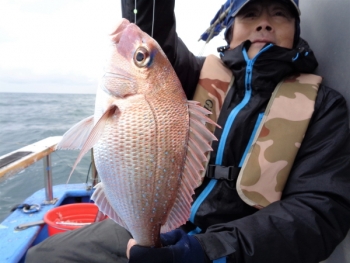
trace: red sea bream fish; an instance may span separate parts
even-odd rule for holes
[[[206,121],[215,124],[205,115],[210,113],[196,102],[188,101],[174,70],[158,43],[135,25],[124,19],[112,35],[113,50],[107,62],[106,71],[97,91],[94,115],[83,120],[66,132],[57,149],[81,149],[73,170],[84,154],[93,147],[95,164],[101,181],[96,187],[92,198],[102,212],[129,231],[138,244],[145,246],[160,246],[160,233],[169,231],[178,227],[188,221],[194,189],[201,184],[204,171],[203,163],[207,162],[207,152],[211,151],[211,142],[216,139],[205,126]]]

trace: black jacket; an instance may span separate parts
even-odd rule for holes
[[[196,190],[195,203],[197,198],[205,196],[204,201],[200,203],[195,215],[191,215],[191,222],[186,227],[198,227],[203,231],[196,235],[209,259],[213,260],[224,257],[230,262],[246,263],[251,262],[282,263],[295,262],[316,263],[327,258],[345,236],[350,226],[350,141],[346,103],[344,99],[338,92],[322,85],[319,89],[314,112],[306,134],[293,166],[283,193],[281,201],[275,202],[265,208],[258,210],[247,205],[239,198],[236,189],[236,181],[217,180],[213,187],[211,179],[206,178],[202,186]],[[222,130],[218,128],[215,132],[219,141],[213,144],[214,151],[211,155],[210,163],[214,164],[218,154],[222,155],[221,165],[239,167],[244,152],[259,114],[264,112],[271,95],[278,82],[292,73],[311,73],[317,66],[316,59],[305,41],[301,40],[297,48],[291,50],[275,46],[260,54],[253,66],[250,98],[234,119],[222,153],[218,153],[218,146],[220,142]],[[189,99],[192,98],[203,62],[205,58],[198,58],[189,52],[175,31],[174,1],[156,1],[154,28],[154,37],[162,47],[175,69]],[[245,78],[247,64],[242,54],[242,48],[250,46],[249,40],[233,50],[225,51],[222,60],[235,74],[235,84],[227,95],[217,123],[223,127],[227,124],[228,115],[241,103],[247,88]],[[137,24],[141,29],[151,34],[153,1],[137,0]],[[123,17],[134,22],[134,1],[123,0]]]

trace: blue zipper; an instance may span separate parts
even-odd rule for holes
[[[223,155],[226,142],[229,132],[230,131],[236,117],[243,107],[245,107],[249,101],[251,97],[252,83],[251,85],[252,79],[252,74],[253,66],[255,62],[259,55],[274,45],[270,44],[258,52],[256,56],[251,60],[249,58],[247,52],[245,48],[243,50],[243,55],[247,64],[246,72],[245,77],[245,94],[243,99],[231,112],[225,124],[221,138],[219,143],[218,150],[215,163],[218,165],[222,164]]]
[[[257,120],[252,133],[246,148],[242,158],[239,164],[239,167],[243,167],[242,166],[250,148],[253,142],[253,140],[257,131],[259,127],[261,122],[264,115],[264,113],[260,113],[258,116]]]
[[[219,144],[217,154],[215,162],[216,165],[221,165],[222,163],[224,149],[229,132],[237,115],[248,103],[251,97],[251,90],[252,72],[253,66],[256,60],[260,54],[268,49],[274,45],[270,44],[261,50],[260,50],[255,57],[251,61],[249,58],[246,49],[244,48],[242,53],[247,64],[245,79],[245,94],[243,100],[233,109],[229,115],[227,120],[224,126],[223,132]],[[189,221],[194,222],[195,215],[198,209],[201,204],[207,197],[216,185],[217,181],[216,179],[211,179],[209,183],[206,187],[198,197],[191,207],[191,211]]]
[[[238,114],[246,105],[249,101],[251,97],[251,87],[250,83],[248,86],[246,83],[246,88],[245,95],[242,101],[233,109],[229,115],[224,127],[223,132],[219,143],[215,164],[217,165],[221,165],[222,163],[224,149],[227,138],[230,130],[235,119]],[[246,73],[246,81],[247,79],[247,74],[251,75],[251,71],[247,70]]]
[[[222,257],[224,258],[220,258],[212,261],[214,262],[212,263],[226,263],[226,257]]]

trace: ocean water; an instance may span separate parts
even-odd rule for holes
[[[0,93],[0,156],[11,152],[51,136],[60,136],[72,126],[81,120],[93,114],[95,94],[47,94],[25,93]],[[23,202],[25,198],[29,196],[34,192],[44,187],[43,160],[38,162],[15,175],[0,178],[0,223],[9,214],[12,207]],[[57,151],[52,154],[53,180],[53,184],[62,184],[66,182],[69,174],[79,151]],[[86,182],[90,163],[90,154],[87,154],[79,164],[72,176],[70,183],[77,183]]]

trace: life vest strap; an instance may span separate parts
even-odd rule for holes
[[[241,169],[238,167],[231,166],[225,167],[227,166],[213,165],[208,165],[206,175],[207,178],[221,180],[225,180],[232,181],[236,180]]]

